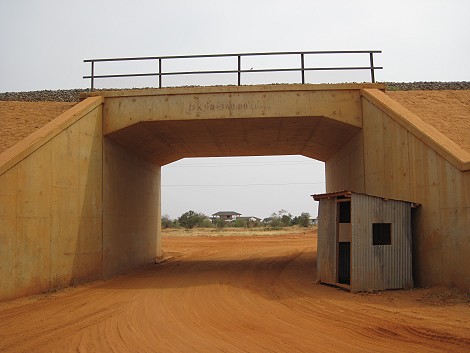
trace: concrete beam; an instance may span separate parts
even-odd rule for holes
[[[381,88],[380,85],[349,85],[279,85],[259,86],[195,87],[157,90],[105,92],[104,117],[104,134],[148,160],[161,165],[186,157],[200,157],[299,154],[325,161],[358,131],[362,125],[361,89],[365,87]]]

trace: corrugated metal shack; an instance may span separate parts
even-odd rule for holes
[[[353,292],[392,289],[412,288],[413,284],[412,275],[412,254],[411,209],[417,204],[346,191],[342,192],[312,195],[319,202],[317,264],[318,278],[320,282],[334,285],[346,288]]]

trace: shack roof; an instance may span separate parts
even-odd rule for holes
[[[315,200],[317,201],[321,199],[330,198],[335,198],[340,196],[349,197],[350,197],[352,192],[350,191],[337,191],[339,192],[335,192],[320,194],[315,194],[311,195],[314,199]]]
[[[420,206],[420,204],[418,203],[406,200],[401,200],[388,198],[374,195],[367,194],[361,193],[344,190],[342,191],[335,192],[320,194],[315,194],[311,195],[314,199],[316,201],[323,199],[335,198],[339,197],[350,198],[352,194],[357,194],[366,195],[368,196],[380,198],[384,200],[392,200],[410,203],[413,208]]]

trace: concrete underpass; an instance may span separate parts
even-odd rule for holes
[[[0,155],[0,223],[5,241],[0,250],[1,301],[82,282],[106,278],[152,262],[161,254],[160,166],[186,157],[252,156],[271,155],[302,155],[326,162],[326,192],[347,190],[422,204],[413,219],[413,260],[415,284],[419,286],[453,285],[469,290],[470,242],[467,230],[470,226],[470,153],[387,96],[381,84],[333,84],[329,85],[282,85],[166,88],[161,89],[100,92],[91,93],[79,104]]]

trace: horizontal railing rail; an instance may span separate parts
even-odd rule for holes
[[[301,83],[305,84],[305,73],[311,71],[328,71],[369,70],[371,77],[371,82],[375,84],[375,70],[384,69],[379,66],[374,66],[374,54],[383,53],[379,50],[362,50],[360,51],[314,51],[292,52],[273,52],[251,53],[225,54],[180,55],[170,56],[134,57],[111,58],[95,59],[87,59],[83,62],[91,64],[91,74],[82,77],[91,80],[91,91],[95,90],[95,79],[134,77],[145,77],[154,76],[158,77],[158,87],[162,88],[163,84],[162,79],[165,76],[190,75],[213,74],[237,74],[237,85],[241,85],[242,74],[249,73],[284,72],[301,72]],[[171,60],[186,59],[217,58],[225,58],[228,57],[237,57],[237,68],[229,70],[211,70],[189,71],[163,71],[163,62]],[[309,67],[305,66],[305,57],[309,55],[321,55],[324,54],[332,54],[336,55],[345,54],[368,54],[368,66],[319,67]],[[129,73],[117,74],[95,75],[95,64],[105,62],[125,62],[127,61],[154,61],[158,62],[158,71],[145,73]],[[289,68],[255,69],[242,69],[242,58],[246,57],[265,56],[287,56],[289,55],[298,55],[300,67]]]

